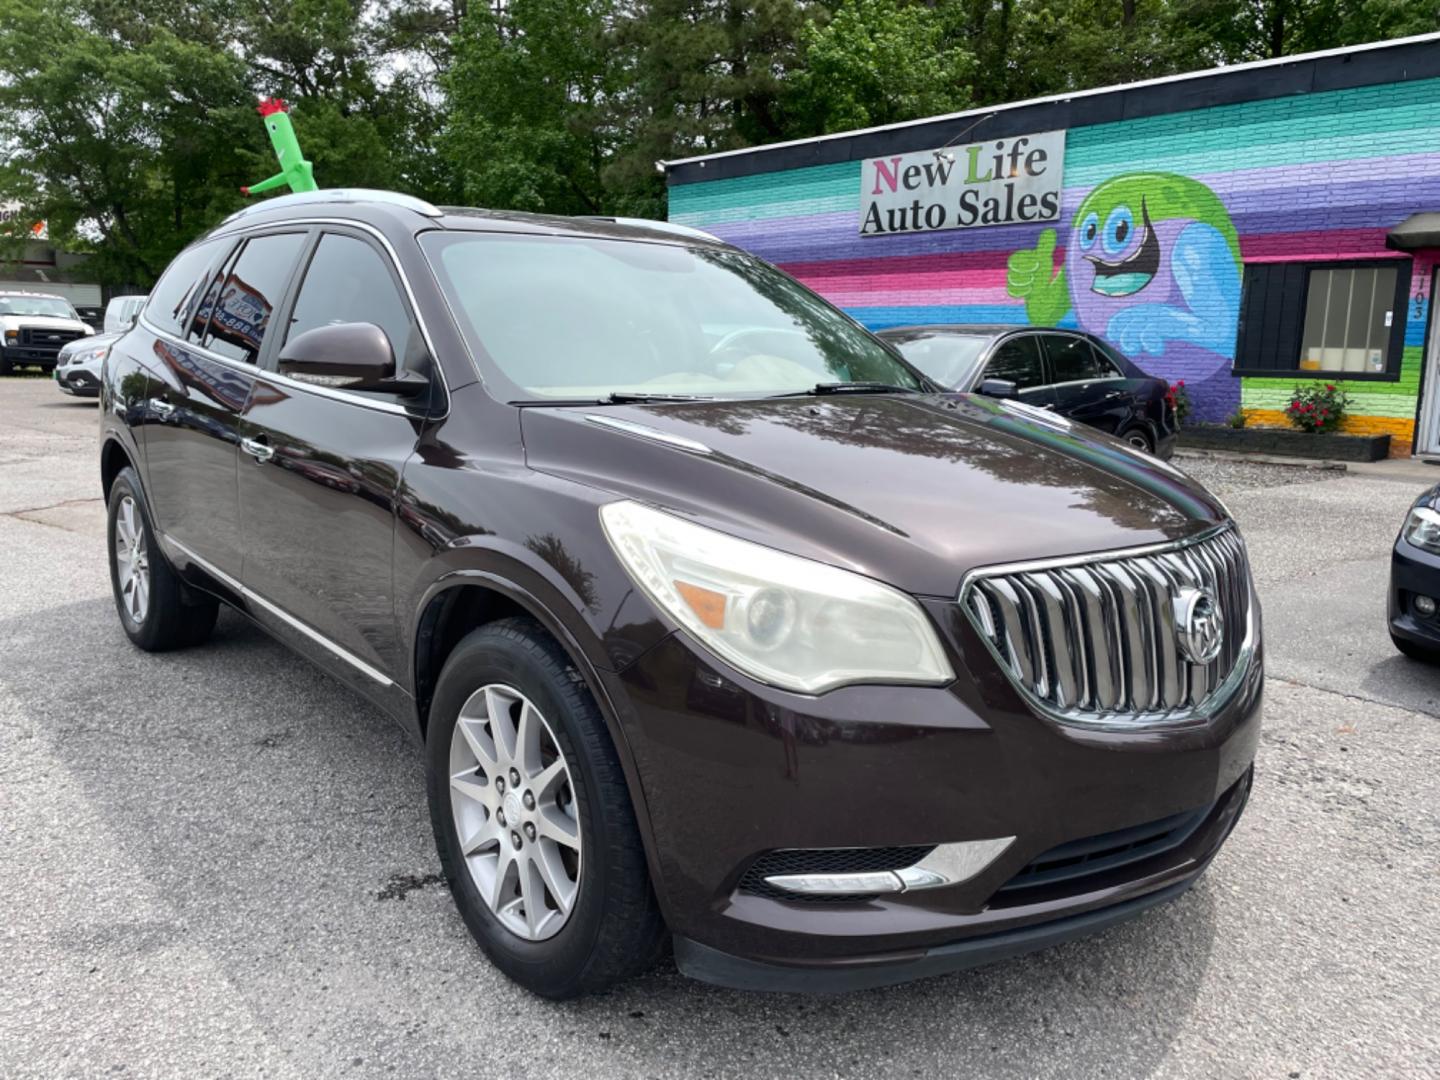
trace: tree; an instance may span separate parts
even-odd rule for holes
[[[603,112],[612,68],[604,40],[613,14],[612,0],[514,0],[497,13],[481,6],[469,9],[453,47],[453,64],[442,80],[449,107],[448,122],[441,139],[441,156],[455,175],[464,199],[477,205],[558,213],[599,213],[606,202],[600,172],[613,147]]]
[[[1169,31],[1192,67],[1257,60],[1432,31],[1440,29],[1440,0],[1188,0],[1171,0]]]
[[[802,63],[788,81],[786,97],[795,135],[811,135],[891,123],[963,109],[971,102],[969,82],[974,73],[975,57],[954,39],[946,40],[946,27],[934,9],[897,0],[845,0],[825,24],[809,18],[802,33]]]
[[[799,37],[810,13],[824,13],[824,6],[810,0],[651,0],[635,5],[619,20],[611,39],[617,62],[616,91],[610,106],[618,141],[615,155],[604,171],[606,182],[621,204],[643,214],[663,215],[664,184],[655,167],[656,161],[790,138],[781,102],[784,84],[801,62]]]
[[[93,268],[106,282],[152,282],[177,249],[240,203],[238,188],[248,175],[239,148],[260,133],[239,61],[213,41],[182,40],[170,29],[171,19],[157,26],[117,6],[72,0],[0,0],[0,146],[6,147],[0,167],[0,194],[24,205],[32,219],[47,219],[52,241],[71,250],[94,248]],[[192,8],[189,19],[175,18],[173,23],[201,33],[214,25],[202,10]]]

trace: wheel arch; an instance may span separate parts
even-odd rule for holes
[[[583,623],[576,611],[567,622],[540,593],[550,583],[542,579],[533,587],[515,580],[518,575],[500,572],[492,567],[451,569],[432,583],[418,606],[412,648],[412,687],[418,736],[423,743],[428,727],[430,705],[436,680],[455,645],[468,633],[491,622],[514,616],[531,617],[559,644],[598,706],[622,767],[658,893],[657,860],[648,808],[634,757],[620,720],[620,712],[594,657],[603,654],[603,644],[596,638],[589,652],[579,638],[588,628],[576,630],[569,622]]]
[[[136,464],[130,453],[122,444],[119,439],[112,436],[105,439],[101,449],[101,476],[103,497],[108,501],[109,495],[115,479],[122,470],[127,467],[135,468]]]

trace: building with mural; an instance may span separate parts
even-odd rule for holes
[[[1351,399],[1344,431],[1391,434],[1391,455],[1440,451],[1440,349],[1429,316],[1440,251],[1440,34],[1226,68],[800,141],[666,162],[671,220],[709,231],[777,264],[872,328],[931,323],[1007,323],[1078,327],[1103,336],[1153,375],[1185,383],[1198,421],[1220,422],[1242,409],[1249,424],[1281,424],[1294,387],[1317,382],[1342,384]]]

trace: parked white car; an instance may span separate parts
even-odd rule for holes
[[[114,297],[109,302],[104,313],[102,333],[108,334],[129,329],[137,318],[147,299],[147,295],[123,295]]]
[[[124,331],[91,336],[71,342],[61,349],[54,371],[54,377],[60,390],[73,396],[90,397],[99,396],[102,365],[114,343],[124,335]]]

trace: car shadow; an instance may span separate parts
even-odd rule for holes
[[[166,907],[189,945],[203,948],[249,1011],[288,1053],[333,1065],[330,1056],[394,1059],[396,1040],[414,1060],[481,1060],[501,1031],[513,1031],[522,1060],[567,1074],[601,1055],[617,1073],[640,1076],[724,1075],[1049,1075],[1061,1061],[1071,1075],[1144,1076],[1156,1070],[1197,1005],[1216,935],[1216,900],[1203,879],[1190,893],[1125,925],[1042,953],[919,983],[834,997],[786,996],[726,991],[686,980],[669,963],[602,996],[558,1004],[536,999],[498,975],[468,936],[441,882],[430,833],[420,752],[396,724],[233,612],[224,611],[214,639],[201,647],[165,655],[145,654],[128,644],[106,597],[0,621],[9,656],[0,678],[49,753],[76,782],[150,892],[136,903]],[[77,889],[87,887],[85,869],[73,867]]]

